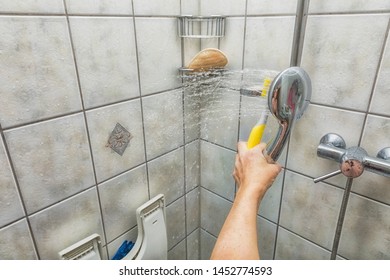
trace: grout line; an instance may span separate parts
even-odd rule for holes
[[[0,136],[3,142],[5,153],[5,155],[8,160],[9,165],[11,170],[13,179],[14,179],[15,185],[20,202],[23,212],[24,216],[17,220],[27,219],[26,220],[27,224],[33,245],[35,254],[36,254],[37,259],[40,259],[40,255],[38,249],[37,243],[35,239],[35,236],[32,229],[31,223],[29,218],[30,214],[28,214],[27,207],[24,200],[19,181],[16,175],[16,169],[12,159],[10,151],[8,145],[6,141],[6,138],[3,130],[1,124],[0,125]],[[12,224],[16,222],[17,221],[13,221],[10,223],[2,226],[1,228],[5,227]]]
[[[89,150],[92,166],[95,185],[90,188],[94,188],[96,193],[98,202],[100,218],[102,223],[101,225],[104,235],[104,243],[107,244],[107,235],[103,215],[101,199],[98,187],[98,182],[93,151],[91,143],[91,138],[90,131],[88,123],[87,114],[85,107],[79,72],[76,54],[70,23],[69,17],[67,13],[67,7],[66,2],[67,1],[63,0],[64,7],[66,15],[66,19],[68,31],[69,38],[71,46],[71,50],[73,58],[77,81],[82,108],[83,118],[84,119],[85,131],[87,135]],[[108,257],[109,255],[108,248],[106,245],[106,251]]]
[[[370,114],[370,110],[374,95],[376,86],[377,86],[379,73],[382,65],[387,41],[389,37],[390,27],[390,19],[389,19],[386,30],[383,43],[379,57],[379,61],[378,61],[373,83],[372,85],[371,92],[367,107],[365,113],[365,117],[363,122],[363,126],[361,131],[358,143],[358,146],[360,146],[363,138],[364,133],[367,123],[368,115]]]

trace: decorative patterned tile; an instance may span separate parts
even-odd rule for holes
[[[102,208],[103,219],[108,243],[133,227],[137,225],[136,213],[136,209],[143,204],[148,201],[148,190],[145,164],[99,185],[99,191]]]
[[[354,194],[351,194],[348,205],[342,231],[339,247],[338,254],[348,259],[373,260],[390,260],[390,206],[376,202]]]
[[[117,123],[112,131],[108,140],[107,146],[117,153],[122,156],[128,145],[130,141],[133,137],[130,132],[127,131],[121,124]]]
[[[27,222],[25,219],[21,220],[4,228],[0,228],[0,260],[30,260],[37,259],[37,257]]]
[[[181,80],[178,76],[178,70],[181,66],[181,46],[180,39],[177,34],[177,18],[135,18],[137,38],[141,90],[141,94],[144,95],[176,88],[181,85]],[[161,50],[164,50],[163,54]]]
[[[39,253],[41,259],[51,259],[55,260],[59,258],[58,252],[94,233],[99,234],[104,242],[104,237],[100,215],[99,205],[96,188],[93,188],[70,198],[31,216],[30,217],[31,226]]]
[[[3,226],[20,218],[24,215],[24,213],[21,202],[12,173],[3,145],[2,140],[0,140],[0,213],[2,213],[0,216],[0,228]]]
[[[20,187],[28,213],[31,213],[57,202],[93,185],[95,181],[92,168],[92,163],[84,121],[83,114],[77,114],[70,116],[39,123],[32,125],[6,131],[5,135]]]
[[[72,14],[125,14],[127,15],[132,14],[132,7],[130,1],[116,0],[85,0],[81,1],[77,0],[65,0],[68,12]]]
[[[11,126],[39,120],[79,110],[81,109],[81,102],[76,77],[74,62],[69,38],[69,34],[65,17],[0,17],[0,31],[2,35],[0,39],[1,52],[0,59],[0,95],[3,100],[8,100],[0,105],[0,121],[4,129]]]
[[[134,100],[93,110],[87,112],[88,127],[90,135],[96,173],[98,182],[102,181],[141,164],[145,161],[144,142],[142,127],[141,105],[139,100]],[[131,134],[131,139],[126,148],[121,155],[112,150],[109,143],[109,137],[117,123],[118,123]]]
[[[130,18],[118,18],[70,17],[70,23],[79,73],[80,77],[80,81],[85,107],[89,108],[139,96],[139,92],[138,75],[133,20]]]
[[[323,247],[330,249],[332,246],[340,207],[343,194],[342,190],[323,183],[315,183],[309,178],[287,171],[285,182],[288,182],[284,187],[281,213],[280,220],[280,225],[289,230]]]
[[[149,185],[150,191],[150,195],[153,197],[161,193],[165,195],[165,201],[167,205],[171,203],[177,199],[184,194],[184,154],[183,147],[174,151],[148,162]]]
[[[371,91],[388,22],[388,15],[343,15],[321,16],[309,16],[307,23],[302,58],[302,66],[308,73],[312,81],[313,93],[311,100],[312,102],[345,108],[361,110],[366,110],[371,93]]]
[[[143,103],[144,124],[146,143],[147,160],[154,158],[183,145],[183,110],[182,93],[180,89],[171,91],[143,98]]]

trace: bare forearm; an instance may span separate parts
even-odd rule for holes
[[[236,198],[225,222],[222,228],[216,244],[212,253],[211,259],[259,259],[259,255],[257,243],[257,238],[256,219],[260,197],[259,198],[247,192],[242,192],[238,191]]]

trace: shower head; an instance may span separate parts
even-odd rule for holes
[[[268,96],[268,104],[270,112],[275,116],[279,124],[279,129],[272,143],[267,146],[267,154],[275,161],[279,158],[287,139],[296,120],[302,116],[310,101],[311,95],[311,80],[307,73],[301,67],[290,67],[279,73],[274,79],[270,86]]]

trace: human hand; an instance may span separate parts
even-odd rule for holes
[[[238,151],[236,156],[235,165],[233,176],[239,186],[239,190],[249,193],[259,199],[262,198],[269,187],[270,187],[281,170],[281,166],[277,163],[274,162],[264,154],[266,146],[264,142],[248,150],[246,142],[238,142],[237,147]]]

